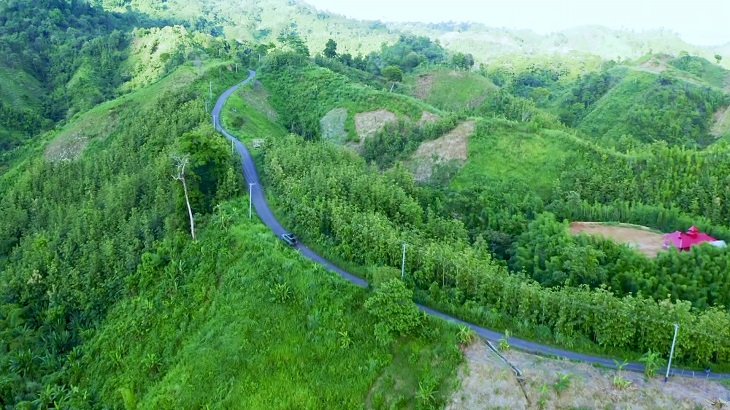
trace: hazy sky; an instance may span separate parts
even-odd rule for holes
[[[687,42],[702,45],[720,45],[730,42],[730,0],[521,0],[440,0],[304,0],[317,8],[355,18],[367,20],[440,22],[449,20],[479,22],[493,27],[527,28],[542,34],[588,24],[598,24],[614,28],[623,28],[635,30],[665,28],[678,33]]]

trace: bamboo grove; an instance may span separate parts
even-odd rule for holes
[[[637,354],[651,350],[667,355],[674,321],[681,326],[675,358],[687,365],[718,365],[730,361],[730,315],[722,306],[695,310],[690,302],[662,298],[655,300],[640,294],[619,296],[604,287],[590,289],[588,285],[544,287],[520,273],[510,273],[503,264],[492,258],[487,241],[478,238],[470,245],[468,231],[460,221],[438,216],[429,206],[422,188],[415,186],[407,171],[398,166],[381,174],[370,168],[355,154],[327,145],[306,143],[295,136],[275,143],[265,153],[264,177],[274,189],[286,219],[294,231],[345,259],[359,264],[399,267],[401,244],[407,242],[406,263],[406,280],[415,289],[418,298],[462,317],[490,327],[514,329],[517,335],[553,341],[567,347]]]

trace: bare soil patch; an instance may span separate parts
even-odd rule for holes
[[[714,120],[714,123],[710,133],[717,138],[721,137],[726,134],[730,132],[730,106],[722,108],[715,112],[713,116]]]
[[[430,94],[434,81],[434,76],[429,74],[425,74],[423,75],[419,75],[416,80],[416,88],[414,92],[414,97],[420,99],[424,99]]]
[[[435,140],[423,142],[419,147],[413,157],[417,164],[414,174],[414,179],[421,181],[428,179],[432,174],[434,165],[450,161],[456,161],[462,164],[467,160],[468,154],[467,149],[468,137],[474,132],[475,126],[474,121],[467,121],[460,124],[450,132]]]
[[[345,127],[347,116],[347,109],[343,108],[336,108],[329,111],[320,121],[320,129],[323,139],[334,142],[338,144],[343,144],[347,138],[347,133]]]
[[[597,368],[585,364],[555,359],[551,359],[512,350],[503,352],[504,356],[523,373],[526,399],[521,390],[515,375],[483,342],[479,341],[468,348],[465,353],[466,362],[459,371],[461,389],[455,392],[446,407],[450,410],[465,409],[565,409],[573,408],[605,409],[712,409],[713,402],[730,400],[730,389],[719,383],[703,379],[693,379],[674,377],[665,384],[661,376],[647,378],[642,374]],[[565,373],[570,381],[565,389],[558,393],[556,384]],[[619,388],[614,383],[615,376],[631,382],[627,387]]]
[[[66,161],[70,161],[79,157],[89,143],[89,138],[78,132],[76,132],[71,134],[61,135],[48,144],[45,150],[45,155],[46,159],[53,162]]]
[[[373,135],[389,122],[397,120],[397,116],[393,113],[386,110],[382,109],[377,111],[365,112],[356,114],[354,118],[356,130],[361,142],[366,138]]]
[[[661,58],[653,57],[648,60],[640,65],[642,71],[644,71],[656,73],[660,73],[664,71],[668,68],[667,64],[668,60],[667,58]]]
[[[572,222],[570,225],[570,230],[572,234],[584,233],[590,235],[599,235],[617,242],[627,244],[632,248],[650,257],[655,257],[662,248],[664,238],[662,234],[650,231],[649,228],[645,228],[627,224],[611,225],[607,225],[596,222]]]

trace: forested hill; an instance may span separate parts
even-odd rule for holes
[[[133,13],[110,13],[80,0],[64,1],[58,0],[36,1],[0,1],[0,51],[4,57],[0,64],[0,151],[7,150],[48,128],[55,122],[70,117],[77,112],[84,111],[113,96],[124,78],[120,67],[127,57],[130,37],[126,34],[136,26],[153,24],[149,20]]]
[[[275,43],[282,32],[292,31],[298,33],[312,51],[322,49],[329,38],[337,38],[341,51],[355,55],[378,51],[382,43],[394,43],[401,34],[421,35],[432,38],[453,51],[473,54],[481,62],[498,60],[506,62],[558,55],[570,60],[589,61],[595,58],[632,60],[651,53],[664,53],[676,55],[682,51],[711,60],[717,54],[726,51],[721,47],[705,47],[689,44],[669,30],[651,30],[643,32],[610,29],[602,26],[584,26],[545,35],[538,34],[533,31],[488,27],[481,24],[448,22],[434,24],[412,23],[383,23],[379,21],[362,21],[350,19],[315,8],[301,0],[262,0],[235,3],[228,0],[211,0],[204,2],[189,0],[170,0],[163,2],[153,2],[146,0],[100,0],[105,9],[118,11],[131,10],[157,17],[174,18],[192,29],[227,38],[264,43]],[[730,67],[730,61],[723,61],[725,67]]]
[[[38,2],[28,0],[0,1],[0,49],[6,57],[0,63],[0,163],[2,167],[4,152],[18,146],[52,127],[88,110],[102,102],[157,81],[185,62],[194,62],[199,70],[210,55],[221,58],[237,55],[242,64],[243,45],[234,41],[229,42],[187,27],[173,16],[152,16],[132,10],[109,11],[96,2],[94,6],[82,0],[65,1],[53,0]]]
[[[458,52],[418,32],[478,32],[479,27],[389,25],[354,21],[324,13],[295,0],[232,1],[152,0],[0,0],[0,50],[8,56],[0,65],[0,407],[12,409],[45,408],[430,408],[444,406],[454,387],[456,369],[473,334],[419,314],[412,298],[468,320],[560,347],[638,360],[645,352],[666,357],[674,321],[682,326],[674,358],[678,364],[726,371],[730,365],[729,254],[726,250],[703,245],[687,252],[666,251],[653,260],[613,241],[570,234],[564,219],[638,223],[657,230],[686,229],[688,224],[730,241],[728,128],[716,129],[727,108],[727,73],[720,64],[688,53],[606,61],[566,49],[553,59],[532,55],[506,63],[471,51]],[[357,289],[310,263],[248,215],[246,191],[263,187],[282,223],[307,243],[370,281],[372,288]],[[262,176],[261,187],[246,186],[231,146],[209,123],[214,96],[241,80],[246,68],[257,69],[256,79],[230,97],[220,121],[244,141],[260,141],[253,155]],[[416,177],[419,165],[434,160],[431,175]]]
[[[376,298],[364,308],[371,291],[352,287],[302,259],[254,220],[244,217],[245,199],[240,198],[243,182],[228,145],[210,124],[209,110],[220,92],[242,79],[240,69],[256,61],[253,45],[223,39],[185,25],[169,25],[140,13],[110,12],[78,2],[41,3],[2,2],[3,48],[18,58],[1,67],[2,101],[30,119],[23,123],[3,112],[3,139],[11,148],[0,155],[0,407],[11,409],[46,408],[81,409],[124,408],[313,408],[360,407],[367,399],[373,406],[411,408],[443,405],[452,387],[457,364],[462,360],[454,327],[423,317],[412,302],[412,292],[397,281],[384,287],[382,299],[393,300],[407,315],[404,322],[389,323]],[[187,210],[192,211],[198,240],[191,239]]]

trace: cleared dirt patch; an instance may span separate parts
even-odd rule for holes
[[[441,117],[437,115],[424,110],[421,117],[417,123],[419,126],[436,121]]]
[[[713,126],[710,132],[714,136],[718,138],[726,134],[730,133],[730,107],[725,107],[715,112],[713,116],[714,120]]]
[[[347,117],[347,109],[343,108],[336,108],[329,111],[320,121],[320,128],[323,140],[331,141],[338,144],[342,144],[346,141],[347,133],[345,129],[345,125]]]
[[[424,99],[429,96],[434,82],[434,76],[429,74],[419,75],[416,81],[416,88],[413,96],[419,99]]]
[[[423,142],[414,155],[414,159],[417,163],[416,169],[414,173],[414,179],[420,181],[428,179],[432,174],[434,165],[450,161],[455,161],[462,163],[467,160],[467,147],[468,137],[474,132],[475,124],[473,121],[467,121],[458,125],[454,130],[435,140]]]
[[[79,157],[89,143],[89,138],[77,132],[75,133],[59,136],[46,146],[45,155],[46,159],[53,162],[64,161],[70,161]]]
[[[668,68],[667,63],[670,59],[667,57],[661,58],[653,57],[648,60],[640,65],[642,71],[644,71],[656,73],[660,73],[664,71]]]
[[[570,230],[572,234],[584,233],[590,235],[600,235],[617,242],[627,244],[632,248],[650,257],[655,257],[662,248],[664,238],[662,234],[651,231],[647,228],[627,224],[611,225],[607,225],[596,222],[572,222],[570,226]]]
[[[354,118],[356,130],[361,142],[366,138],[373,135],[389,122],[397,120],[397,116],[393,113],[389,111],[380,109],[376,111],[366,112],[356,114]]]
[[[712,409],[711,402],[730,400],[730,390],[722,384],[702,379],[672,378],[665,384],[661,375],[648,379],[642,374],[596,368],[589,365],[562,360],[552,359],[511,350],[502,353],[510,362],[522,371],[527,399],[523,396],[515,374],[480,340],[465,351],[466,364],[460,369],[461,389],[454,393],[446,409],[568,409],[572,408],[603,409]],[[630,382],[627,387],[619,388],[614,383],[614,376]],[[562,376],[570,380],[563,390],[556,386]]]

